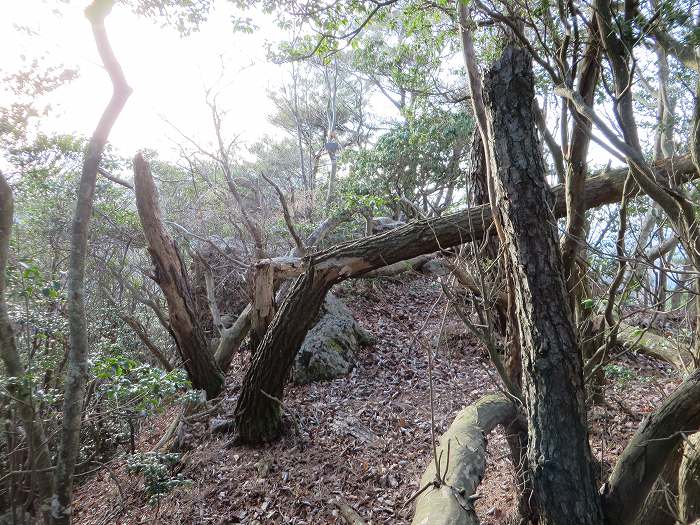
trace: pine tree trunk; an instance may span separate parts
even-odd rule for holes
[[[282,304],[254,355],[249,370],[244,379],[235,412],[236,426],[236,437],[239,442],[256,444],[276,440],[282,432],[282,423],[281,419],[284,388],[296,354],[308,331],[315,321],[319,310],[331,285],[324,272],[316,272],[312,265],[308,271],[297,279],[287,299]]]
[[[515,294],[525,369],[524,382],[529,426],[528,460],[542,524],[603,524],[602,510],[594,479],[585,417],[581,354],[577,345],[555,228],[556,220],[552,212],[552,194],[545,180],[545,169],[537,136],[533,112],[534,82],[530,55],[524,50],[507,47],[502,57],[485,77],[484,94],[488,115],[495,189],[507,246],[507,254],[515,274]]]
[[[519,329],[514,307],[513,280],[507,261],[501,259],[501,270],[506,277],[506,302],[497,301],[493,308],[493,318],[494,328],[506,342],[505,360],[509,378],[512,384],[522,387],[522,359],[519,341]],[[523,421],[516,419],[506,427],[506,438],[510,451],[518,494],[518,510],[523,522],[536,521],[536,503],[532,495],[532,488],[526,462],[527,438],[527,428]],[[470,154],[470,167],[469,176],[472,204],[477,205],[489,204],[486,158],[480,131],[475,130],[472,140],[472,148]],[[497,236],[492,236],[484,247],[487,257],[494,260],[499,259],[499,241]],[[498,269],[494,268],[486,278],[498,279]]]
[[[313,287],[296,286],[282,302],[247,372],[237,409],[238,432],[242,441],[257,443],[272,440],[280,431],[279,410],[273,410],[268,398],[262,391],[268,394],[273,391],[281,394],[294,357],[308,329],[317,315],[322,300],[313,300],[306,305],[302,296],[306,294],[312,297],[317,293],[325,293],[332,285],[346,279],[363,275],[373,270],[440,250],[483,239],[492,221],[490,206],[483,205],[429,219],[416,220],[395,230],[345,243],[318,253],[306,262],[306,267],[316,272]],[[623,168],[609,171],[600,176],[589,178],[586,182],[586,206],[594,207],[619,200],[628,169]],[[663,179],[673,166],[677,175],[687,179],[696,178],[697,174],[688,157],[679,157],[658,165],[658,177]],[[553,189],[557,199],[553,207],[554,217],[562,217],[566,213],[562,186]],[[219,361],[224,363],[230,360],[231,352],[220,352]],[[275,348],[285,357],[283,361],[278,360]],[[276,370],[268,378],[268,369]],[[290,340],[287,335],[294,332],[294,338]],[[302,334],[296,333],[300,329],[304,329]],[[227,337],[226,332],[222,336],[222,340]],[[550,213],[549,220],[554,221]]]

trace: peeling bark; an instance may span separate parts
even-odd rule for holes
[[[251,341],[251,346],[253,353],[264,336],[275,312],[274,295],[274,268],[268,260],[262,260],[253,267],[252,284],[251,310],[250,317],[251,331],[250,335]]]
[[[168,306],[169,328],[173,336],[189,378],[194,388],[205,390],[209,399],[216,397],[222,390],[224,383],[224,375],[209,351],[206,337],[197,318],[195,304],[186,268],[182,261],[176,244],[163,225],[156,188],[147,163],[139,153],[134,159],[134,178],[138,212],[148,244],[148,248],[155,270],[154,279],[164,293]]]

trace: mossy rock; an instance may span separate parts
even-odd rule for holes
[[[328,294],[319,314],[319,319],[315,325],[308,333],[296,357],[292,375],[293,383],[304,384],[317,381],[331,380],[349,374],[356,365],[355,353],[361,345],[370,344],[373,338],[368,332],[360,327],[353,317],[349,309],[334,294]]]

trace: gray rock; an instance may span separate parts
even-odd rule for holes
[[[353,317],[349,309],[335,296],[329,293],[321,309],[318,322],[308,333],[296,357],[292,375],[293,382],[297,384],[304,384],[316,381],[329,380],[346,375],[353,369],[356,363],[354,352],[362,345],[372,344],[374,336],[359,326]]]
[[[376,234],[395,229],[401,226],[405,225],[405,222],[400,220],[396,220],[390,217],[376,217],[372,219],[372,233]]]
[[[232,432],[235,428],[235,421],[231,418],[213,418],[210,422],[210,430],[212,434],[221,433],[225,433]]]

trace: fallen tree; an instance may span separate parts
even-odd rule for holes
[[[300,276],[275,315],[252,361],[244,380],[236,411],[236,430],[239,441],[249,443],[261,443],[276,439],[281,433],[281,403],[289,369],[310,325],[317,314],[326,292],[335,284],[349,278],[358,277],[376,269],[426,254],[482,239],[488,232],[492,223],[490,207],[485,205],[463,210],[435,218],[417,220],[391,231],[345,243],[304,258],[305,273]],[[590,208],[615,202],[620,199],[628,168],[621,168],[607,171],[586,181],[586,204]],[[679,177],[683,180],[690,180],[699,176],[688,155],[660,162],[655,168],[658,178]],[[563,185],[552,188],[554,199],[552,220],[564,216],[566,211]]]
[[[486,464],[486,456],[487,435],[498,425],[508,426],[517,416],[517,411],[513,402],[500,393],[483,397],[475,403],[464,408],[460,411],[446,432],[441,436],[439,445],[435,451],[436,458],[432,458],[420,481],[420,492],[416,499],[416,508],[412,525],[478,525],[479,521],[473,506],[473,497],[483,477]]]
[[[621,323],[617,335],[618,341],[622,343],[632,351],[638,352],[672,364],[680,371],[688,370],[694,367],[694,362],[693,357],[687,345],[674,343],[673,341],[651,331]]]

